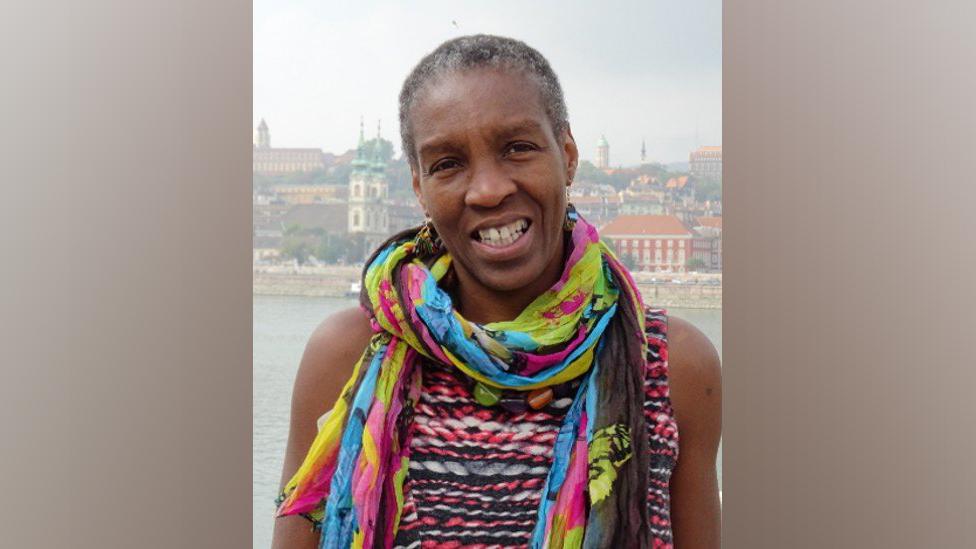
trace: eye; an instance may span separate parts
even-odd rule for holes
[[[447,158],[437,162],[428,169],[427,175],[431,175],[437,172],[444,170],[448,170],[457,168],[461,166],[459,162],[455,159]]]
[[[530,152],[538,150],[537,146],[531,143],[527,142],[514,142],[507,145],[505,151],[505,155],[507,156],[515,154]]]

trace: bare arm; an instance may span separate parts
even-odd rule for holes
[[[306,346],[295,381],[293,392],[289,435],[282,473],[281,488],[290,479],[301,464],[317,433],[316,420],[329,409],[338,398],[345,383],[351,375],[355,364],[368,343],[371,333],[365,313],[357,308],[350,308],[334,314],[323,321],[312,334]],[[301,516],[291,516],[276,519],[272,545],[272,549],[314,549],[318,547],[318,533],[313,531],[311,523]]]
[[[671,480],[671,507],[672,529],[676,549],[711,549],[720,547],[721,515],[716,466],[716,458],[721,432],[721,366],[716,350],[706,336],[688,322],[671,316],[668,331],[671,399],[678,425],[679,445],[678,462]]]

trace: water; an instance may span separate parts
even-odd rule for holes
[[[270,548],[273,526],[274,500],[277,494],[287,436],[292,385],[308,337],[319,323],[333,312],[356,305],[355,299],[330,298],[253,296],[253,303],[253,548],[260,549]],[[721,355],[721,310],[671,308],[668,313],[684,318],[699,327],[713,342]],[[719,459],[719,474],[721,479],[721,459]]]

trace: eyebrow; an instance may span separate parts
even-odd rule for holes
[[[526,133],[531,133],[541,131],[543,127],[541,123],[532,119],[523,119],[501,127],[497,130],[497,134],[500,140],[508,139],[514,136]],[[436,136],[420,146],[418,150],[418,156],[421,157],[441,152],[450,151],[454,151],[458,148],[451,143],[451,138],[448,134],[444,136]]]
[[[499,135],[503,137],[510,137],[518,134],[535,132],[542,130],[542,124],[535,120],[531,119],[525,119],[512,124],[500,131]]]

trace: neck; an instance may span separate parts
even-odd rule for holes
[[[454,296],[459,312],[468,320],[480,324],[514,320],[529,304],[555,284],[562,273],[565,260],[565,251],[569,248],[563,243],[540,276],[525,286],[512,290],[496,290],[485,286],[460,265],[454,264],[457,277],[457,284]]]

